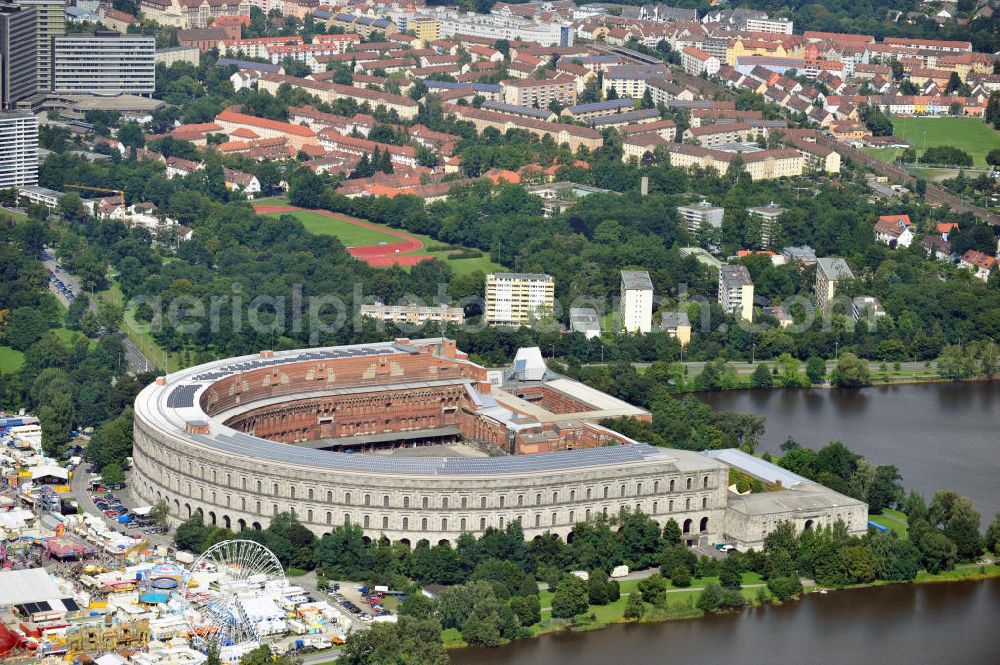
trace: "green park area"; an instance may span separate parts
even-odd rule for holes
[[[300,220],[311,234],[336,236],[346,247],[355,247],[385,243],[399,242],[404,240],[381,230],[404,233],[422,242],[424,247],[406,254],[430,255],[445,262],[450,266],[456,275],[463,275],[478,271],[486,273],[504,269],[500,265],[494,262],[485,254],[479,257],[455,258],[456,254],[462,252],[461,248],[450,247],[428,236],[390,227],[379,223],[362,220],[367,224],[377,228],[369,228],[327,216],[318,212],[302,210],[282,213],[269,213],[268,217],[279,217],[283,215],[291,215]],[[289,205],[289,201],[282,197],[255,200],[253,205]]]
[[[24,357],[23,353],[7,346],[0,346],[0,375],[13,373],[18,371],[24,363]]]
[[[893,117],[893,136],[907,141],[915,148],[918,155],[922,155],[929,148],[939,146],[950,146],[963,150],[971,156],[976,167],[983,168],[987,166],[985,159],[987,154],[992,150],[1000,147],[1000,132],[996,131],[979,119],[974,118],[930,117]],[[893,162],[903,153],[901,148],[864,148],[865,152],[883,161]]]

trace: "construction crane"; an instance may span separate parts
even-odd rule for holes
[[[76,184],[65,185],[65,188],[70,189],[115,193],[121,196],[123,201],[125,200],[125,191],[123,190],[112,189],[87,186]]]

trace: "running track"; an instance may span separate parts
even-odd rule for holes
[[[390,229],[354,218],[324,210],[309,210],[289,205],[255,205],[254,210],[259,215],[303,211],[313,212],[340,221],[378,231],[394,237],[403,239],[403,241],[380,245],[370,245],[347,248],[351,255],[373,267],[387,267],[393,265],[412,266],[424,260],[432,259],[432,256],[411,254],[423,248],[423,243],[418,239],[404,232]]]

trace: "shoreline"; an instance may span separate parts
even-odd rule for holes
[[[976,582],[1000,578],[1000,563],[995,561],[988,564],[963,564],[950,571],[936,574],[922,572],[912,581],[880,581],[864,584],[835,587],[809,586],[804,588],[800,595],[783,601],[772,598],[765,587],[742,587],[747,604],[743,609],[723,613],[738,613],[749,607],[759,607],[765,604],[780,605],[799,601],[808,594],[824,594],[832,592],[905,585],[943,584],[959,582]],[[566,620],[543,619],[537,630],[530,635],[513,640],[497,648],[501,649],[517,641],[536,639],[543,636],[564,632],[578,633],[599,631],[614,625],[629,624],[649,624],[700,619],[708,616],[692,604],[685,612],[683,607],[671,610],[668,603],[668,610],[656,610],[638,619],[627,619],[623,617],[582,623]],[[474,647],[460,640],[443,642],[444,649],[451,651]],[[672,589],[667,593],[701,593],[701,588]],[[594,606],[590,607],[586,616],[594,616]],[[759,591],[768,595],[767,599],[759,598]],[[748,598],[747,591],[757,592]],[[626,598],[629,594],[624,592],[621,598]]]

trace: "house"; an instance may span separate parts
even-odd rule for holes
[[[960,230],[958,222],[947,222],[945,223],[940,223],[936,225],[936,230],[943,240],[949,240],[949,236],[952,231],[957,232]]]
[[[870,325],[877,319],[886,316],[886,312],[878,299],[872,296],[857,296],[852,299],[853,315],[855,320],[860,321],[863,316]]]
[[[920,243],[921,248],[928,254],[928,257],[937,260],[950,260],[952,254],[951,243],[939,236],[925,236]]]
[[[169,156],[166,161],[166,177],[169,179],[179,176],[184,177],[196,171],[204,168],[203,164],[174,156]]]
[[[970,249],[963,254],[959,262],[959,266],[973,271],[975,277],[983,281],[987,281],[992,270],[996,264],[996,258],[979,251]]]
[[[247,198],[252,200],[254,195],[261,192],[260,184],[256,176],[232,169],[223,168],[226,188],[233,191],[241,191],[246,194]]]
[[[789,327],[794,323],[794,319],[786,307],[780,305],[761,308],[763,314],[767,317],[774,318],[782,329],[785,329]]]
[[[678,340],[682,347],[686,347],[690,342],[691,338],[692,328],[687,312],[683,311],[668,311],[662,313],[661,325],[660,326],[661,330],[670,336]]]
[[[831,313],[837,286],[841,281],[854,279],[854,274],[844,259],[837,257],[825,257],[817,259],[817,267],[815,287],[815,294],[817,307],[826,317]]]
[[[584,334],[587,340],[600,336],[601,332],[600,320],[595,309],[591,308],[570,308],[570,331]]]
[[[898,247],[909,247],[913,241],[912,224],[909,219],[908,215],[887,215],[880,216],[874,227],[874,231],[876,240],[894,249]]]

